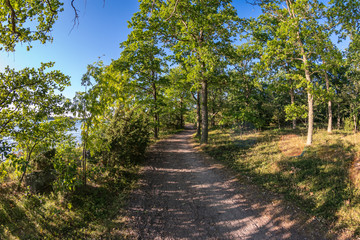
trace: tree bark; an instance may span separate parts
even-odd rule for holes
[[[332,132],[332,103],[330,99],[328,102],[328,125],[327,132],[330,133]],[[324,71],[326,85],[327,93],[329,93],[330,88],[330,84],[328,75],[326,71]]]
[[[292,105],[295,104],[295,97],[294,90],[295,89],[291,88],[290,93],[291,103]],[[292,122],[292,128],[295,129],[296,129],[296,119],[293,119]]]
[[[308,127],[307,140],[306,145],[310,146],[312,144],[313,130],[314,119],[313,102],[313,96],[311,92],[310,85],[312,84],[311,75],[308,66],[308,62],[305,50],[302,42],[300,37],[300,33],[298,31],[298,42],[300,49],[304,66],[305,73],[305,77],[308,83],[307,91],[308,99]]]
[[[153,94],[154,106],[154,138],[157,139],[158,139],[158,130],[159,118],[157,110],[157,93],[156,84],[154,83],[152,83]]]
[[[27,157],[26,164],[22,175],[19,181],[17,189],[19,191],[21,187],[21,184],[26,174],[28,166],[29,166],[30,158],[31,160],[31,155],[34,149],[37,144],[36,142],[29,151]]]
[[[197,114],[197,131],[196,136],[199,137],[201,136],[201,103],[200,105],[201,100],[201,96],[200,91],[197,91],[197,110],[196,108]]]
[[[356,114],[353,114],[354,128],[354,133],[358,132],[357,131],[357,121]]]
[[[340,106],[338,102],[337,106],[338,110],[337,108],[337,129],[340,129],[341,121],[340,110]]]
[[[308,122],[308,126],[307,143],[306,143],[309,147],[312,143],[313,131],[314,118],[313,111],[313,97],[309,89],[308,91]]]
[[[203,144],[207,144],[208,142],[208,115],[207,96],[207,80],[205,79],[203,79],[201,83],[201,116],[202,124],[201,139],[201,143]]]
[[[183,98],[181,95],[180,100],[180,128],[183,128],[184,127],[184,123],[183,108]]]

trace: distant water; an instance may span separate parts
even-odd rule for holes
[[[79,120],[77,120],[75,124],[75,129],[67,132],[71,135],[75,138],[75,142],[78,144],[81,144],[81,121]],[[5,142],[14,146],[16,145],[16,143],[12,138],[8,137],[1,139]],[[1,163],[4,159],[5,160],[4,156],[0,151],[0,161]],[[2,142],[0,142],[0,148],[2,148]]]
[[[79,120],[77,120],[75,126],[75,130],[69,131],[67,132],[71,135],[75,137],[75,139],[76,143],[80,144],[81,142],[81,121]]]

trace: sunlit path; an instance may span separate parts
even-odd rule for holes
[[[152,154],[152,159],[145,168],[142,186],[134,193],[130,202],[129,211],[133,229],[133,236],[138,239],[325,239],[316,229],[316,221],[311,222],[300,221],[298,214],[288,207],[281,206],[279,201],[268,201],[264,195],[252,186],[242,185],[224,169],[220,165],[211,163],[203,158],[189,143],[193,130],[187,130],[159,143],[155,147]],[[312,226],[315,231],[310,231]]]

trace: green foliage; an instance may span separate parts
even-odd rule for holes
[[[0,15],[0,50],[11,51],[15,51],[15,47],[17,43],[28,43],[28,51],[31,47],[31,41],[40,41],[42,44],[52,40],[50,33],[54,24],[58,17],[58,13],[64,10],[60,7],[64,4],[57,0],[38,1],[28,0],[19,1],[15,0],[3,0],[1,4]],[[29,22],[34,22],[37,24],[32,24]]]
[[[307,109],[306,105],[300,105],[300,106],[295,104],[291,104],[286,106],[285,105],[286,120],[300,119],[304,119],[307,118]]]
[[[344,119],[344,130],[349,131],[353,131],[355,126],[354,123],[353,117],[351,116],[352,117],[348,117]]]
[[[127,166],[137,164],[143,160],[144,160],[147,147],[149,143],[149,132],[148,127],[143,115],[119,109],[118,108],[106,130],[104,143],[107,147],[103,151],[96,154],[101,159],[99,159],[109,172],[113,181],[121,181],[122,173]]]
[[[75,142],[62,142],[61,144],[57,145],[56,152],[54,156],[52,161],[53,163],[53,167],[56,172],[57,178],[53,186],[55,191],[59,191],[63,193],[65,192],[74,191],[76,187],[80,185],[79,173],[78,172],[79,162],[81,155],[80,151],[76,147]]]
[[[5,68],[5,71],[0,73],[0,134],[4,135],[12,133],[15,126],[31,120],[35,122],[42,121],[47,118],[50,114],[60,114],[64,112],[69,103],[62,95],[57,93],[59,91],[63,91],[65,87],[70,85],[69,77],[56,70],[49,71],[47,70],[55,65],[51,62],[49,63],[42,63],[40,68],[27,68],[17,71],[15,69]]]

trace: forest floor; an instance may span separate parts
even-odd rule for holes
[[[193,129],[187,129],[155,144],[152,148],[150,153],[151,159],[145,163],[142,172],[142,179],[139,186],[131,195],[127,209],[130,226],[130,237],[137,239],[322,239],[337,238],[333,234],[329,234],[328,227],[313,217],[308,216],[290,202],[284,200],[282,196],[263,189],[239,177],[231,170],[216,162],[210,157],[196,149],[192,141]]]

